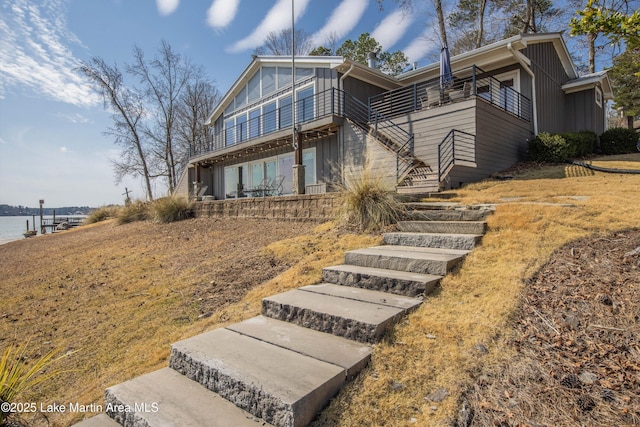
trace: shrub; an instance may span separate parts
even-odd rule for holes
[[[545,162],[549,162],[560,163],[575,155],[575,151],[560,134],[550,134],[545,132],[541,132],[529,142],[528,155],[528,161]]]
[[[100,222],[109,219],[118,217],[120,208],[117,206],[105,206],[93,210],[87,217],[84,222],[84,224],[90,224]]]
[[[371,163],[367,161],[362,168],[350,167],[345,173],[344,184],[339,184],[343,202],[339,211],[342,223],[348,227],[354,228],[359,231],[378,232],[385,226],[395,223],[400,219],[403,209],[403,205],[396,197],[394,184],[379,174],[376,174]]]
[[[572,157],[582,157],[593,153],[597,144],[597,136],[594,132],[588,131],[581,131],[583,132],[565,133],[559,134],[564,138],[567,143],[575,152]]]
[[[636,146],[638,143],[639,133],[632,129],[623,128],[617,127],[619,128],[610,128],[601,135],[600,140],[600,147],[604,155],[605,154],[624,154],[636,152]]]
[[[187,199],[183,197],[178,197],[172,196],[156,200],[151,204],[150,209],[151,218],[155,221],[163,223],[167,223],[192,218],[194,214],[193,204]]]
[[[593,153],[595,148],[597,139],[595,133],[588,131],[570,133],[554,134],[542,132],[529,142],[528,157],[529,161],[561,163],[571,158],[584,156]]]
[[[138,221],[143,221],[149,219],[149,203],[138,200],[127,205],[121,208],[119,211],[117,219],[119,224],[123,224]]]

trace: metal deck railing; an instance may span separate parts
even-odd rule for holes
[[[454,72],[454,82],[446,87],[441,87],[439,77],[387,92],[371,97],[369,103],[371,111],[375,111],[389,118],[393,118],[416,111],[432,108],[471,97],[477,97],[484,100],[501,109],[508,112],[525,121],[531,121],[531,100],[515,90],[506,83],[496,79],[478,67],[474,66]]]

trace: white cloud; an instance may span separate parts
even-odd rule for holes
[[[61,147],[60,147],[59,151],[63,153],[67,153],[68,151],[67,147],[63,147],[65,146]]]
[[[390,50],[403,36],[415,19],[415,14],[406,14],[403,10],[399,9],[386,16],[375,30],[370,35],[381,45],[384,50]]]
[[[79,113],[71,114],[59,112],[55,114],[53,116],[63,119],[72,123],[88,123],[90,120],[86,117]]]
[[[157,7],[160,14],[166,16],[171,14],[176,10],[179,5],[179,0],[156,0]]]
[[[341,39],[347,35],[357,24],[360,20],[368,5],[369,0],[343,0],[334,10],[324,26],[311,37],[312,42],[314,46],[321,46],[328,42],[334,36],[336,41]]]
[[[77,37],[67,29],[66,14],[66,2],[62,0],[53,0],[37,4],[16,0],[9,0],[9,4],[3,4],[3,12],[0,16],[0,92],[0,99],[10,89],[25,88],[54,100],[80,106],[88,106],[98,104],[102,101],[84,79],[73,70],[79,65],[67,44],[71,43],[81,45]]]
[[[241,0],[214,0],[207,12],[207,22],[212,28],[221,29],[227,27],[234,19],[237,13],[240,1]]]
[[[262,45],[270,32],[277,32],[291,27],[291,0],[278,0],[276,4],[270,9],[266,16],[250,35],[239,41],[228,49],[232,52],[239,52],[258,47]],[[305,12],[310,0],[295,0],[294,14],[294,20],[296,20]]]
[[[410,63],[415,62],[420,60],[426,56],[429,52],[438,47],[436,43],[426,35],[432,30],[428,29],[410,43],[403,51],[407,57]]]

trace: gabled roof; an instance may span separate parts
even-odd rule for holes
[[[568,94],[569,93],[577,92],[597,86],[601,88],[605,100],[613,99],[613,92],[612,85],[606,70],[599,72],[588,74],[569,81],[562,86],[563,91]]]
[[[239,76],[220,101],[205,123],[205,125],[210,125],[213,118],[217,117],[229,104],[235,97],[237,93],[262,66],[282,66],[291,65],[291,56],[256,56],[254,55],[251,62]],[[297,67],[322,67],[331,68],[345,61],[342,57],[320,56],[296,56],[295,61]]]

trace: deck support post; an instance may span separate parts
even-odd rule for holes
[[[296,195],[301,194],[305,194],[305,166],[303,165],[302,152],[302,133],[298,131],[295,135],[296,139],[295,150],[294,155],[293,178],[293,194]]]

